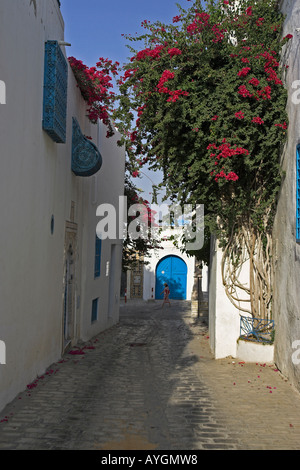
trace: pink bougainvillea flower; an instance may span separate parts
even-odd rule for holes
[[[170,48],[168,51],[168,53],[170,56],[171,57],[178,55],[181,55],[182,53],[182,51],[180,49],[176,48]]]
[[[250,92],[246,87],[247,86],[243,85],[239,87],[238,92],[241,96],[245,98],[248,97],[249,97],[249,98],[253,96]]]
[[[250,79],[248,83],[254,86],[258,86],[260,83],[260,82],[257,78],[254,78]]]
[[[241,120],[244,119],[244,113],[241,111],[237,112],[236,111],[235,116],[236,118]]]
[[[176,15],[178,16],[173,17],[173,23],[176,23],[180,21],[181,19],[181,15]]]
[[[81,349],[74,349],[76,350],[72,350],[68,353],[71,355],[83,355],[86,353]]]
[[[285,122],[282,124],[274,124],[275,127],[280,127],[285,130],[287,129],[287,123]]]
[[[251,70],[251,68],[249,67],[245,67],[239,71],[238,74],[239,77],[244,77],[248,75]]]
[[[265,20],[264,18],[260,18],[256,21],[256,25],[258,26],[262,26],[262,25]]]
[[[264,124],[264,121],[259,117],[254,117],[252,120],[252,122],[260,125]]]

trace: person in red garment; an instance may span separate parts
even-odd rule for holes
[[[170,291],[169,287],[167,283],[164,283],[164,290],[160,293],[162,294],[163,292],[164,296],[162,307],[163,309],[164,304],[168,303],[169,305],[170,306],[171,306],[169,298],[170,292]]]

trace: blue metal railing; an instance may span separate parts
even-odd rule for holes
[[[274,326],[274,321],[272,320],[256,318],[251,317],[241,316],[240,321],[240,338],[263,343],[272,343],[274,339],[274,333],[275,331]]]

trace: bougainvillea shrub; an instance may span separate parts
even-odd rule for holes
[[[287,42],[294,39],[291,34],[282,39],[282,26],[284,19],[276,0],[240,0],[206,1],[188,1],[188,8],[179,7],[179,13],[168,24],[143,22],[144,34],[134,37],[128,36],[131,58],[125,66],[119,82],[120,92],[115,118],[123,135],[120,145],[124,142],[136,175],[141,165],[147,163],[151,168],[163,170],[163,182],[170,198],[181,203],[204,204],[206,224],[209,231],[215,233],[224,249],[224,254],[229,264],[238,265],[241,260],[241,252],[245,248],[251,261],[250,286],[247,291],[251,298],[251,313],[261,315],[263,309],[269,312],[271,303],[271,283],[270,276],[271,236],[277,198],[282,179],[280,157],[287,134],[288,120],[286,112],[287,92],[284,85],[285,64],[281,64],[281,51]],[[253,305],[254,289],[267,290],[263,307]],[[226,281],[224,272],[224,284],[233,283],[233,279]],[[143,40],[143,47],[134,48],[135,42],[139,46]],[[255,263],[259,251],[260,262]]]

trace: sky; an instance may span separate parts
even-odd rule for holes
[[[128,62],[131,52],[125,45],[129,43],[122,34],[133,36],[145,31],[141,26],[142,21],[147,20],[151,22],[160,21],[167,24],[172,22],[172,18],[179,14],[177,2],[185,8],[191,7],[191,3],[186,0],[153,0],[61,0],[61,10],[65,24],[65,41],[71,43],[71,47],[67,47],[67,55],[76,57],[89,67],[94,66],[100,57],[108,58],[114,62],[118,61],[121,65]],[[148,172],[146,168],[142,171],[147,175],[133,181],[144,190],[143,196],[151,202],[152,180],[156,183],[161,182],[161,175]],[[136,43],[130,43],[133,47]]]
[[[65,40],[72,44],[68,49],[68,55],[72,55],[81,60],[89,66],[93,66],[98,61],[99,57],[109,58],[122,64],[126,62],[131,53],[126,46],[127,41],[122,34],[129,34],[133,35],[145,31],[141,27],[141,22],[146,19],[152,22],[158,20],[164,23],[170,23],[173,17],[178,15],[177,0],[114,0],[110,2],[109,0],[61,0],[61,10],[64,18],[65,26]],[[186,0],[179,0],[178,2],[185,8],[192,4]]]

